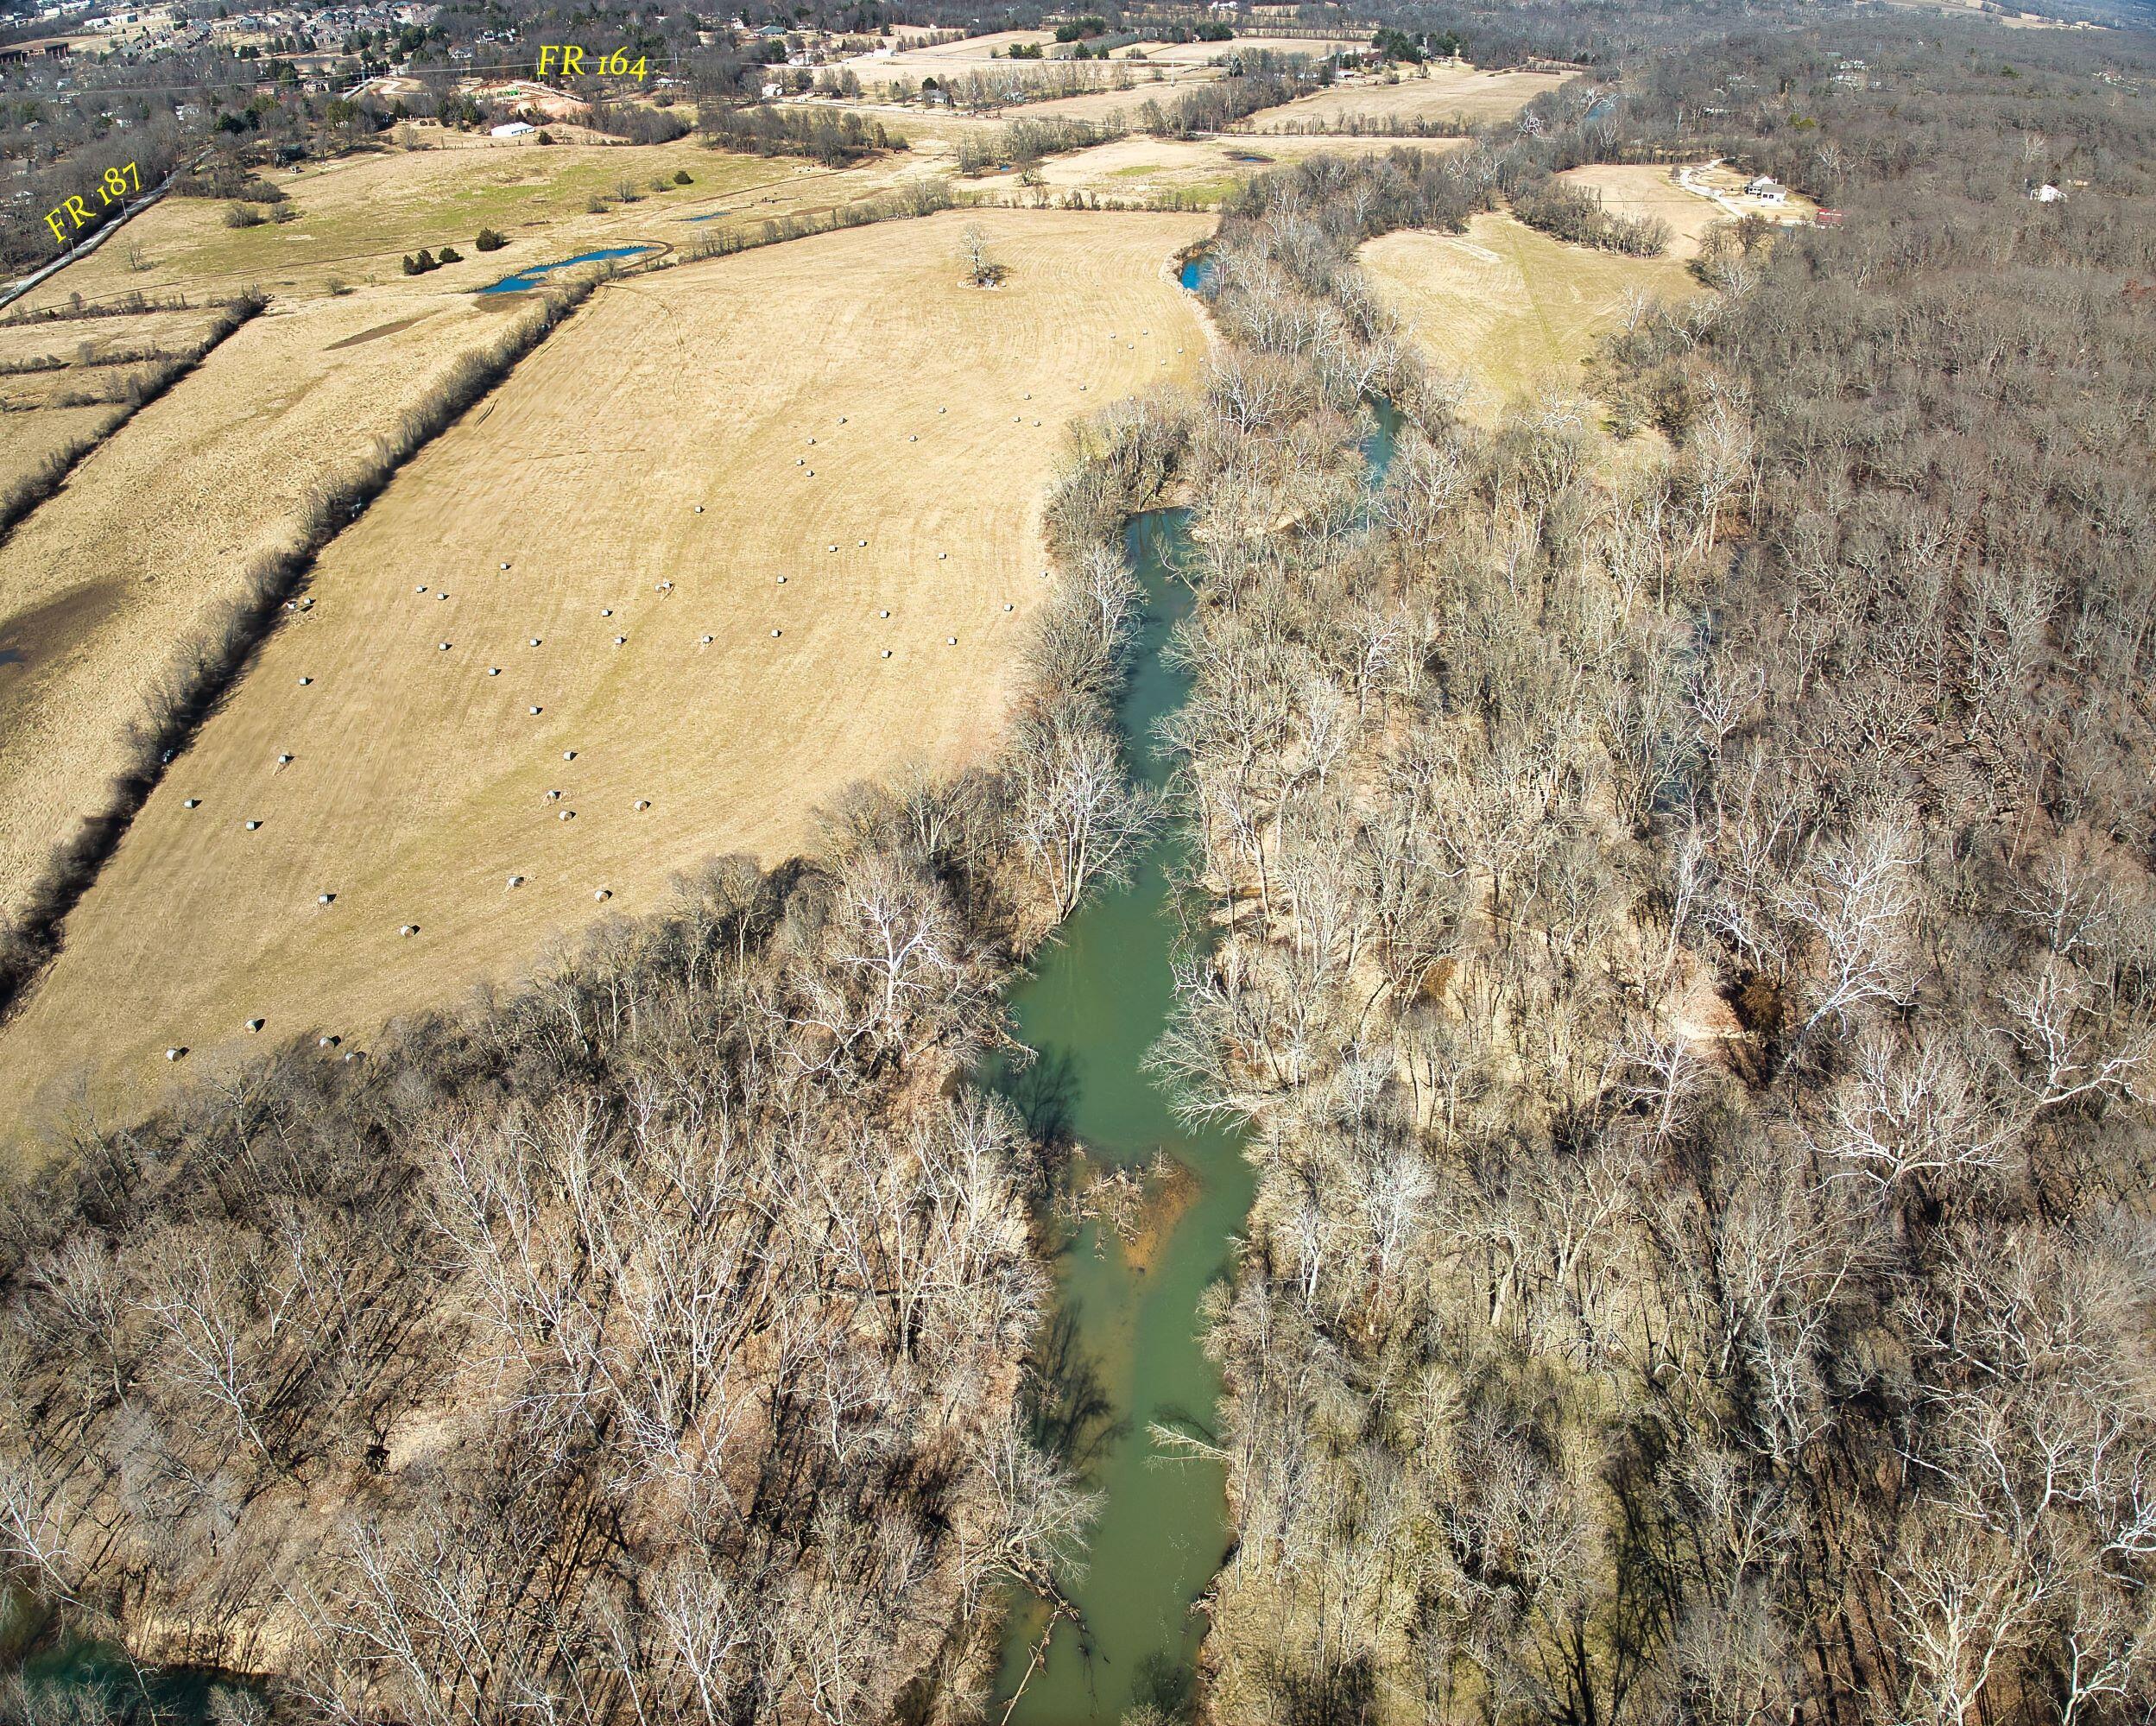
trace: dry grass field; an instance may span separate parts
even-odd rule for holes
[[[681,245],[705,233],[838,204],[876,191],[907,166],[902,155],[857,170],[830,172],[791,159],[724,155],[686,141],[665,146],[472,146],[363,155],[269,176],[299,212],[299,220],[237,230],[224,225],[225,203],[216,199],[168,199],[130,224],[130,246],[108,245],[54,278],[23,303],[38,307],[63,305],[74,293],[98,302],[132,291],[159,296],[259,287],[276,295],[321,295],[334,284],[400,283],[403,254],[452,243],[465,260],[425,279],[433,287],[470,291],[517,269],[596,250],[638,244]],[[471,243],[483,225],[508,235],[508,249],[482,256]],[[694,183],[673,188],[672,175],[685,169]],[[149,265],[144,271],[130,267],[130,249]],[[618,201],[623,187],[637,193],[636,201]],[[654,192],[653,180],[667,180],[669,191]]]
[[[86,1068],[98,1098],[140,1106],[174,1072],[200,1074],[244,1051],[250,1017],[275,1040],[315,1028],[364,1041],[388,1015],[458,998],[604,916],[660,903],[674,873],[732,850],[779,858],[810,840],[815,804],[914,757],[945,765],[988,747],[1040,581],[1040,505],[1072,420],[1129,391],[1195,372],[1204,342],[1194,302],[1173,284],[1171,257],[1211,228],[1202,217],[997,212],[886,224],[680,268],[604,289],[479,408],[423,452],[319,562],[310,611],[291,619],[155,793],[68,924],[63,953],[0,1039],[0,1120],[66,1103]],[[963,285],[958,242],[967,220],[980,221],[1012,276],[996,291]]]
[[[1414,230],[1385,235],[1364,245],[1359,260],[1384,302],[1408,324],[1418,344],[1444,370],[1467,377],[1471,388],[1464,411],[1486,421],[1508,400],[1529,397],[1546,383],[1576,391],[1593,343],[1622,316],[1628,294],[1638,292],[1672,298],[1698,291],[1688,273],[1675,260],[1635,258],[1564,243],[1527,227],[1506,213],[1476,215],[1461,237]]]
[[[1078,191],[1091,197],[1140,205],[1169,197],[1201,199],[1214,207],[1253,178],[1279,165],[1316,154],[1364,154],[1388,148],[1386,141],[1331,136],[1268,136],[1261,140],[1235,135],[1194,140],[1164,139],[1134,132],[1101,145],[1046,160],[1039,168],[1042,192],[1052,198]],[[958,178],[953,183],[963,193],[991,201],[1024,206],[1037,195],[1013,173]],[[1420,146],[1436,149],[1456,148],[1466,140],[1437,139]]]
[[[1356,122],[1380,135],[1387,129],[1412,132],[1416,124],[1457,121],[1470,124],[1511,117],[1534,98],[1566,82],[1563,74],[1525,72],[1487,72],[1442,65],[1427,67],[1429,76],[1402,75],[1397,82],[1369,81],[1345,82],[1253,116],[1246,126],[1259,133],[1306,127],[1333,127]]]
[[[203,343],[218,313],[206,306],[116,317],[0,323],[0,495],[41,471],[50,458],[76,454],[124,424],[132,410],[127,398],[130,383],[146,383],[171,360],[190,354]],[[0,701],[3,701],[9,667],[22,663],[23,649],[0,629]],[[165,360],[129,361],[123,357],[148,352],[167,357]]]
[[[1097,197],[1141,201],[1170,193],[1189,193],[1217,201],[1268,167],[1274,158],[1237,140],[1178,141],[1133,133],[1107,143],[1046,160],[1038,170],[1044,186],[1052,195],[1078,190]],[[1027,194],[1012,174],[958,179],[954,183],[964,193],[1021,202]]]
[[[157,349],[176,353],[191,350],[199,343],[217,315],[216,309],[199,303],[190,307],[147,311],[131,316],[74,319],[41,319],[0,322],[0,366],[10,366],[49,357],[75,364],[114,354]]]
[[[1185,90],[1222,75],[1217,66],[1196,66],[1170,68],[1132,69],[1132,83],[1128,89],[1110,88],[1031,103],[1005,111],[1005,119],[1057,117],[1103,123],[1135,123],[1144,103],[1151,99],[1166,104]]]
[[[73,445],[79,438],[101,435],[118,412],[110,405],[0,413],[0,492],[35,471],[48,457]],[[0,692],[6,688],[10,644],[3,623],[0,623]]]
[[[1596,165],[1566,171],[1559,179],[1599,192],[1604,208],[1615,216],[1635,219],[1658,217],[1668,224],[1674,236],[1669,256],[1680,260],[1698,256],[1702,239],[1710,228],[1731,218],[1710,199],[1701,195],[1679,183],[1676,168],[1658,165]]]
[[[1358,52],[1369,47],[1369,37],[1339,37],[1323,40],[1255,34],[1238,36],[1231,42],[1195,41],[1177,44],[1142,42],[1123,52],[1154,65],[1186,66],[1217,64],[1236,54],[1261,52],[1322,58],[1332,54]]]
[[[255,319],[80,463],[62,490],[25,518],[0,547],[0,639],[9,656],[0,667],[0,920],[19,914],[54,847],[104,804],[106,784],[124,759],[125,735],[183,641],[208,623],[241,591],[243,571],[253,560],[294,543],[305,497],[324,478],[353,471],[406,407],[458,358],[501,333],[504,313],[412,282],[305,304]],[[40,415],[6,415],[5,432]]]

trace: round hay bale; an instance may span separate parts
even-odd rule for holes
[[[265,1022],[263,1019],[257,1017],[245,1021],[245,1029],[251,1034],[258,1034],[262,1028]]]
[[[699,645],[708,645],[712,643],[713,638],[711,635],[705,634],[699,638]]]
[[[786,585],[788,578],[786,575],[781,574],[776,578],[776,585]]]
[[[862,539],[857,541],[857,547],[860,548],[865,548],[868,543],[865,539]]]
[[[563,751],[563,760],[567,761],[574,761],[577,752],[572,749]]]
[[[635,801],[633,807],[639,812],[648,809],[650,806],[650,800],[647,799],[639,799]]]
[[[914,434],[909,434],[907,440],[910,443],[918,442],[918,437]]]
[[[423,594],[428,591],[427,585],[422,584],[415,586],[414,592]]]
[[[524,882],[525,878],[522,875],[512,874],[507,879],[507,886],[512,889],[521,887]]]
[[[888,619],[891,614],[888,609],[880,610],[879,615],[881,618]]]
[[[603,902],[610,898],[610,891],[604,887],[595,890],[593,896],[596,901]]]
[[[838,545],[835,542],[829,545],[827,548],[829,553],[835,553],[838,548]]]
[[[403,937],[410,937],[416,934],[419,926],[406,924],[400,926],[399,934]]]
[[[528,707],[528,714],[533,717],[537,717],[541,713],[542,710],[541,706],[535,705]]]
[[[438,650],[444,651],[451,650],[452,643],[447,641],[443,641],[438,643]]]
[[[946,638],[948,645],[954,646],[958,645],[958,638],[954,636]]]
[[[881,656],[887,660],[892,656],[892,650],[886,648],[882,650]]]
[[[1006,603],[1003,606],[1003,610],[1007,613],[1012,612],[1015,609],[1015,605],[1010,603]]]
[[[262,824],[259,819],[248,820],[243,823],[244,830],[250,831],[257,831]]]
[[[302,675],[296,680],[300,686],[307,686],[312,684],[313,680],[311,676]]]
[[[814,436],[811,435],[806,439],[806,443],[812,446],[817,441]]]
[[[164,1059],[169,1062],[177,1061],[186,1052],[183,1047],[173,1046],[165,1051]]]
[[[781,636],[781,629],[775,628],[770,631],[772,638],[777,638]]]
[[[336,895],[332,893],[323,893],[318,895],[318,904],[326,906],[333,902]]]
[[[938,554],[938,560],[947,560],[948,553],[939,552]]]
[[[278,754],[277,761],[280,765],[289,764],[294,758],[289,752]]]
[[[614,615],[612,608],[602,608],[600,615],[604,617],[610,617]]]
[[[699,514],[704,513],[704,506],[699,504],[694,506],[694,513]]]
[[[490,677],[500,676],[500,668],[496,667],[489,667],[485,674]]]
[[[533,637],[528,639],[528,645],[533,648],[536,648],[541,645],[541,638]]]
[[[325,1034],[318,1037],[318,1047],[335,1047],[342,1040],[334,1034]]]
[[[561,821],[566,822],[574,819],[574,811],[564,809],[558,813],[558,819]]]
[[[200,801],[199,798],[190,797],[183,800],[183,807],[190,810],[199,806]]]
[[[616,635],[613,640],[613,645],[617,648],[626,643],[626,635]]]
[[[507,572],[510,568],[510,565],[507,562],[503,562],[499,565],[499,569],[503,572]]]

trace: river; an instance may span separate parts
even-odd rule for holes
[[[1186,855],[1187,835],[1173,829],[1154,845],[1129,886],[1100,893],[1080,907],[1010,1000],[1018,1034],[1040,1060],[1005,1085],[1036,1128],[1065,1134],[1099,1161],[1142,1168],[1162,1150],[1187,1173],[1190,1189],[1165,1235],[1136,1262],[1095,1222],[1057,1241],[1057,1308],[1042,1354],[1049,1440],[1077,1439],[1072,1459],[1105,1500],[1084,1577],[1067,1588],[1084,1620],[1083,1634],[1059,1624],[1041,1670],[1026,1678],[1044,1617],[1038,1609],[1014,1613],[1004,1647],[998,1702],[1019,1691],[1012,1726],[1104,1726],[1141,1701],[1176,1716],[1189,1700],[1203,1619],[1192,1611],[1231,1545],[1223,1470],[1216,1464],[1166,1453],[1151,1433],[1155,1424],[1212,1437],[1222,1381],[1202,1347],[1199,1302],[1208,1286],[1227,1273],[1255,1192],[1255,1176],[1232,1133],[1184,1129],[1140,1065],[1168,1022],[1175,933],[1171,877]],[[1173,572],[1191,551],[1184,510],[1140,514],[1127,527],[1126,549],[1146,598],[1139,653],[1116,716],[1133,776],[1158,787],[1170,772],[1152,728],[1186,698],[1188,677],[1162,662],[1161,648],[1194,597]],[[1388,403],[1376,403],[1377,426],[1362,446],[1374,487],[1392,458],[1399,418]],[[1091,1419],[1073,1417],[1079,1404],[1101,1411]]]

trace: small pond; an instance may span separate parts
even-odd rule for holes
[[[628,247],[597,250],[553,262],[528,267],[477,291],[486,294],[523,292],[540,286],[540,278],[550,273],[585,264],[640,256],[656,249],[649,245],[635,245]]]

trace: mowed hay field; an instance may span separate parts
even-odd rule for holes
[[[1139,202],[1170,193],[1221,199],[1273,164],[1248,159],[1265,155],[1235,139],[1174,140],[1134,133],[1105,143],[1043,161],[1038,168],[1041,182],[1053,193],[1080,191],[1091,196]],[[965,193],[1018,203],[1032,196],[1014,173],[958,179],[953,183]]]
[[[1733,219],[1712,200],[1679,185],[1674,168],[1666,166],[1603,164],[1576,168],[1559,174],[1558,179],[1599,193],[1604,208],[1613,215],[1631,219],[1660,218],[1669,224],[1673,236],[1669,256],[1682,260],[1698,256],[1704,235],[1715,224]]]
[[[1255,133],[1359,123],[1373,136],[1393,131],[1412,134],[1418,125],[1457,121],[1472,125],[1513,117],[1537,96],[1563,85],[1566,75],[1536,72],[1487,72],[1440,65],[1429,69],[1429,76],[1402,75],[1395,84],[1380,81],[1345,82],[1255,115],[1248,124]]]
[[[1211,227],[1192,216],[985,212],[880,224],[684,267],[605,288],[472,414],[424,451],[319,561],[311,611],[290,620],[155,793],[67,925],[65,950],[0,1040],[0,1120],[66,1102],[85,1066],[101,1098],[141,1106],[172,1073],[200,1073],[244,1052],[250,1017],[273,1040],[319,1028],[359,1043],[389,1015],[458,999],[604,916],[663,903],[673,874],[731,850],[778,859],[812,842],[816,804],[912,758],[946,766],[990,747],[1042,583],[1039,516],[1072,420],[1147,386],[1195,375],[1204,344],[1194,301],[1173,283],[1171,259]],[[1012,275],[999,290],[964,286],[958,240],[976,220]]]
[[[1559,243],[1503,213],[1475,216],[1461,237],[1410,230],[1381,236],[1363,246],[1358,259],[1383,302],[1409,326],[1419,346],[1445,370],[1467,377],[1471,389],[1464,410],[1480,420],[1493,418],[1507,401],[1529,397],[1546,383],[1576,391],[1595,342],[1622,317],[1628,295],[1635,290],[1672,299],[1700,291],[1683,266],[1671,258],[1635,258]]]
[[[464,356],[501,337],[510,314],[406,284],[269,312],[243,326],[161,398],[144,408],[79,464],[62,490],[29,514],[0,547],[0,922],[20,914],[54,848],[106,805],[106,787],[127,758],[127,734],[187,640],[211,624],[241,591],[249,565],[296,543],[307,496],[325,481],[356,471],[406,408]]]

